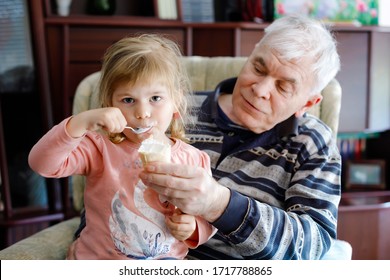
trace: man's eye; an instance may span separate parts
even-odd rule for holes
[[[279,91],[283,96],[287,97],[291,97],[293,95],[293,91],[289,88],[285,87],[279,87]]]
[[[153,98],[152,96],[150,100],[153,102],[156,102],[162,99],[160,96],[153,96]]]
[[[276,86],[277,86],[278,91],[285,96],[291,96],[293,94],[294,90],[291,84],[290,83],[282,82],[277,82]]]
[[[255,67],[255,72],[260,75],[263,76],[265,76],[267,74],[266,71],[261,68],[257,67]]]
[[[133,103],[134,101],[134,99],[132,98],[123,98],[123,102],[126,103]]]

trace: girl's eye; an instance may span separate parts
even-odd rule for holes
[[[149,99],[153,102],[156,102],[162,99],[160,96],[154,96]]]
[[[125,97],[127,98],[123,98],[123,102],[126,103],[134,103],[134,99],[133,98]]]

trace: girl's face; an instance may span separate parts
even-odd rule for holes
[[[128,126],[135,128],[139,127],[140,128],[152,126],[152,129],[142,134],[136,134],[127,129],[126,128],[123,132],[130,141],[138,143],[152,135],[154,138],[164,142],[168,142],[168,138],[164,135],[169,127],[173,116],[177,111],[175,108],[174,101],[168,88],[162,83],[158,81],[153,81],[145,83],[139,82],[132,84],[119,84],[113,93],[112,100],[112,106],[119,108],[126,119]]]

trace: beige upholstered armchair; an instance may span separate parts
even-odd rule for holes
[[[57,224],[31,236],[1,251],[0,252],[0,259],[64,259],[68,248],[73,239],[74,233],[78,227],[80,220],[78,216],[69,220]],[[194,56],[183,58],[192,82],[193,91],[213,90],[219,82],[227,78],[237,76],[246,59],[242,57],[198,57]],[[333,131],[335,136],[337,133],[341,100],[341,88],[337,80],[333,80],[323,91],[323,101],[311,109],[310,113],[314,114],[324,121]],[[96,94],[100,72],[96,72],[86,77],[79,85],[76,91],[73,106],[73,114],[96,107],[97,103]],[[77,211],[81,211],[83,207],[83,191],[84,189],[83,178],[76,175],[73,179],[73,194],[74,206]],[[351,258],[352,250],[349,244],[339,240],[336,245],[337,249],[342,249],[344,258]],[[338,258],[337,251],[336,256],[331,254],[326,258]]]

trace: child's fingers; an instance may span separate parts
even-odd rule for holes
[[[173,236],[177,239],[182,241],[187,239],[192,235],[196,228],[196,222],[195,217],[191,215],[174,213],[172,216],[166,216],[166,224],[169,230]]]
[[[192,232],[195,229],[196,225],[195,221],[193,220],[184,221],[180,219],[177,222],[172,216],[170,217],[166,217],[166,222],[167,226],[170,230],[171,231],[188,231]]]
[[[185,224],[192,223],[193,219],[194,221],[194,216],[185,214],[178,214],[174,213],[171,217],[170,215],[171,220],[176,223],[183,223]]]

